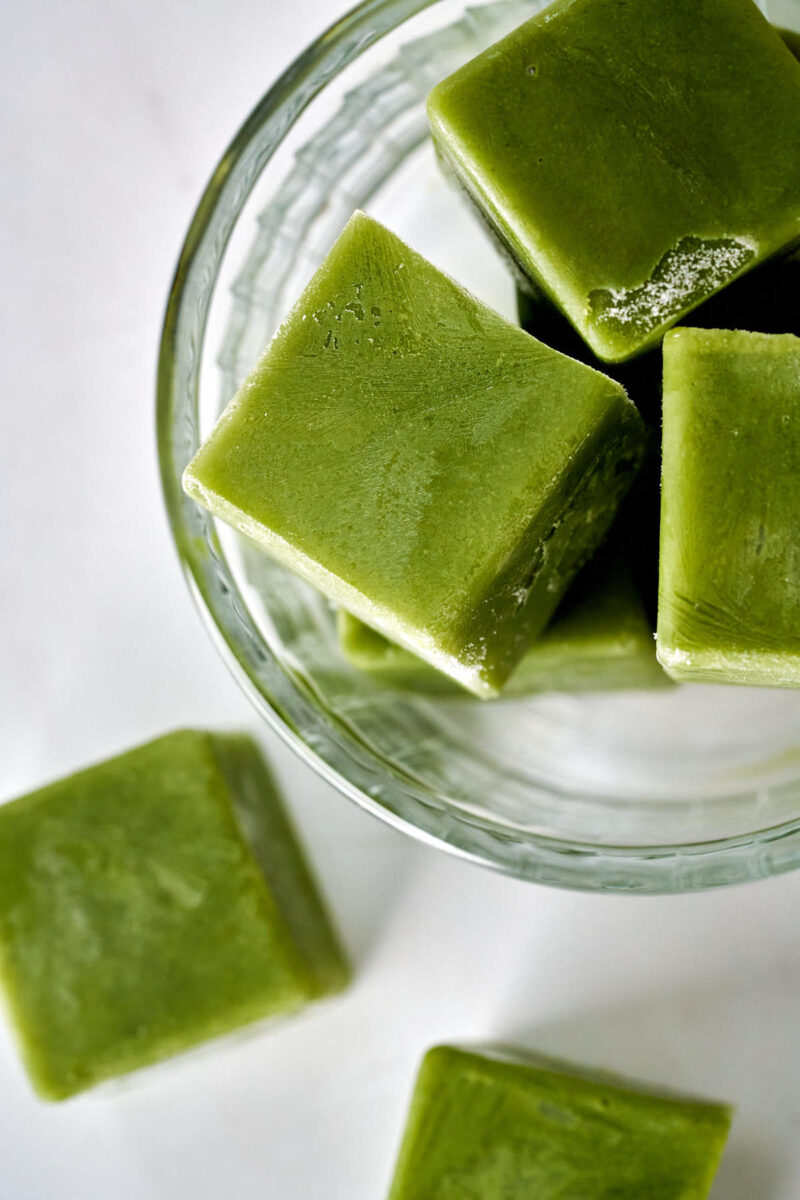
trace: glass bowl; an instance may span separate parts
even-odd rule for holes
[[[346,664],[337,645],[334,611],[324,598],[184,497],[179,483],[184,467],[355,208],[365,208],[491,305],[514,317],[513,279],[474,216],[439,173],[427,131],[423,102],[433,83],[542,7],[536,0],[502,0],[467,8],[458,0],[367,0],[316,40],[273,86],[235,136],[199,203],[182,251],[167,307],[158,370],[158,433],[162,477],[169,517],[186,577],[220,651],[264,717],[324,778],[368,810],[418,837],[527,880],[589,890],[675,893],[760,878],[796,867],[800,861],[800,693],[693,685],[650,691],[585,695],[549,694],[490,702],[388,691]],[[798,5],[790,0],[769,8],[771,19],[800,28]]]

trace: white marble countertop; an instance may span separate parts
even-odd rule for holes
[[[413,1075],[423,1050],[438,1040],[490,1038],[523,1045],[736,1102],[739,1115],[714,1195],[719,1200],[797,1200],[800,1184],[800,874],[715,894],[659,899],[583,896],[523,885],[460,863],[389,830],[329,789],[266,729],[259,728],[306,838],[359,971],[353,991],[275,1030],[199,1052],[130,1082],[57,1107],[33,1099],[4,1026],[0,1030],[0,1197],[4,1200],[206,1200],[375,1200],[385,1194]],[[338,0],[157,2],[153,0],[32,0],[0,7],[3,171],[0,207],[4,401],[0,418],[3,566],[0,617],[0,799],[180,724],[258,728],[257,719],[209,642],[180,575],[162,511],[154,447],[153,382],[159,324],[174,261],[196,199],[227,140],[275,74],[343,7]]]

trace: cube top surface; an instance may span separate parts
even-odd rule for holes
[[[358,615],[412,648],[468,641],[467,625],[535,520],[554,523],[569,478],[584,470],[587,453],[621,422],[639,423],[635,410],[622,389],[600,373],[555,352],[492,312],[371,218],[355,214],[261,360],[187,470],[185,489]]]
[[[59,1099],[262,1016],[299,1007],[309,996],[307,973],[279,907],[238,824],[220,751],[256,753],[250,740],[180,730],[0,807],[0,975],[25,1061],[37,1090],[48,1099]],[[263,789],[263,776],[250,782]]]
[[[800,238],[800,65],[751,0],[636,0],[559,0],[438,85],[428,100],[432,129],[442,152],[523,267],[552,294],[601,359],[616,362],[658,339],[664,329],[744,270]]]
[[[675,677],[800,687],[800,486],[800,337],[688,328],[671,331],[664,343],[664,441],[658,651],[661,661]]]
[[[727,1137],[732,1112],[726,1106],[649,1094],[628,1087],[621,1081],[594,1075],[568,1074],[557,1065],[490,1056],[450,1047],[438,1047],[427,1054],[419,1074],[390,1200],[600,1200],[705,1200]]]

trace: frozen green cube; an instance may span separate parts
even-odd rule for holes
[[[575,580],[543,634],[532,643],[502,691],[503,697],[516,697],[543,691],[577,692],[660,687],[670,682],[656,661],[653,632],[627,562],[621,554],[603,549]],[[446,695],[460,692],[452,680],[341,609],[337,615],[341,650],[350,663],[387,687]]]
[[[439,84],[428,99],[429,117],[437,148],[525,273],[553,297],[601,360],[620,361],[657,342],[666,328],[732,279],[800,238],[800,64],[751,0],[558,0]]]
[[[664,341],[664,437],[657,656],[673,678],[781,687],[800,687],[800,337],[690,328],[671,331]]]
[[[612,1077],[573,1071],[543,1060],[473,1052],[451,1047],[437,1047],[427,1053],[419,1074],[389,1200],[705,1200],[726,1142],[732,1110],[722,1105],[647,1093]]]
[[[187,492],[360,618],[482,697],[496,693],[554,610],[571,580],[602,539],[638,465],[644,440],[641,419],[622,388],[601,374],[550,349],[484,306],[372,219],[355,214],[266,352],[183,475]]]
[[[177,731],[0,807],[0,981],[31,1079],[42,1097],[58,1100],[260,1018],[293,1010],[347,983],[348,970],[304,859],[256,745],[246,736]]]

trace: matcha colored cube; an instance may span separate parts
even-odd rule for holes
[[[656,660],[653,632],[627,562],[621,554],[602,549],[572,584],[544,633],[532,643],[503,689],[505,698],[545,691],[577,692],[662,687],[669,681]],[[388,687],[442,695],[465,694],[450,679],[341,609],[338,614],[339,639],[343,654],[351,664]]]
[[[668,327],[739,275],[800,238],[800,63],[751,0],[558,0],[439,84],[428,99],[429,118],[437,149],[523,271],[555,300],[601,360],[622,361],[657,341]]]
[[[0,806],[0,982],[31,1080],[43,1098],[58,1100],[260,1018],[294,1010],[346,984],[348,971],[306,863],[255,744],[246,737],[181,730]]]
[[[641,419],[623,389],[602,374],[555,352],[492,312],[369,217],[356,213],[265,353],[185,472],[185,491],[355,615],[482,697],[495,694],[551,616],[570,581],[601,541],[638,466],[644,437]]]
[[[800,687],[800,337],[690,328],[671,331],[664,341],[664,436],[657,655],[673,678],[782,687]]]
[[[722,1105],[649,1093],[610,1076],[574,1071],[544,1060],[474,1052],[451,1047],[437,1047],[426,1054],[418,1077],[389,1200],[563,1200],[705,1200],[726,1142],[732,1110]]]

